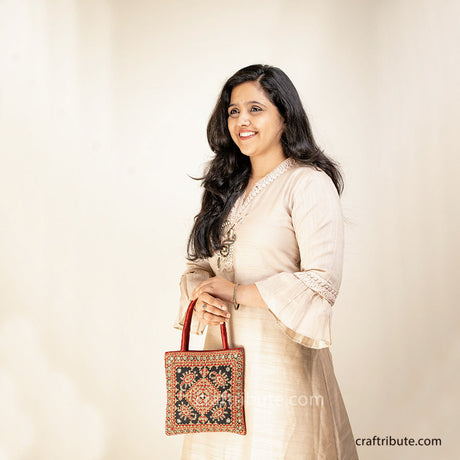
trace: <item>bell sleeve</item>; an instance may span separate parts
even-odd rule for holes
[[[198,259],[194,261],[187,261],[185,270],[180,279],[180,294],[179,311],[176,320],[173,327],[177,329],[182,329],[184,324],[186,312],[190,303],[190,295],[198,284],[207,279],[215,275],[209,263],[206,259]],[[195,334],[202,335],[206,327],[206,324],[200,323],[197,318],[197,314],[195,311],[192,316],[191,328],[191,332]]]
[[[300,270],[294,273],[280,272],[255,283],[261,296],[264,300],[279,326],[292,340],[309,348],[325,348],[331,346],[331,325],[332,309],[340,287],[342,275],[344,240],[344,230],[343,215],[339,196],[332,180],[324,171],[313,170],[308,174],[300,175],[293,188],[290,198],[290,207],[292,222],[298,245],[300,257]]]

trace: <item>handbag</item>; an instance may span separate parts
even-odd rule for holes
[[[166,422],[165,430],[167,435],[203,432],[230,432],[245,435],[246,431],[244,412],[244,348],[229,348],[225,323],[220,325],[223,349],[219,350],[189,351],[189,342],[191,323],[194,306],[197,299],[190,302],[186,315],[182,332],[181,351],[171,351],[165,352],[165,362],[167,393]]]

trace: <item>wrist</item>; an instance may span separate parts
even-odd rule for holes
[[[251,305],[250,289],[251,285],[241,285],[239,284],[237,288],[236,297],[236,303],[242,305]]]
[[[248,306],[266,309],[269,308],[261,296],[255,284],[250,284],[248,285],[238,285],[236,299],[237,302],[246,306]]]
[[[237,310],[239,309],[240,304],[238,301],[238,296],[239,292],[237,291],[241,291],[241,287],[242,287],[239,283],[235,283],[234,285],[233,294],[233,298],[232,300],[234,309]]]

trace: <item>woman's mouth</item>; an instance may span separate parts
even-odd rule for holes
[[[246,140],[254,137],[257,133],[258,132],[252,131],[242,131],[244,132],[239,132],[239,138],[242,140]]]

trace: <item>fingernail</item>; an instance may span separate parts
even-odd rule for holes
[[[228,319],[230,317],[230,313],[228,313],[226,315]]]

